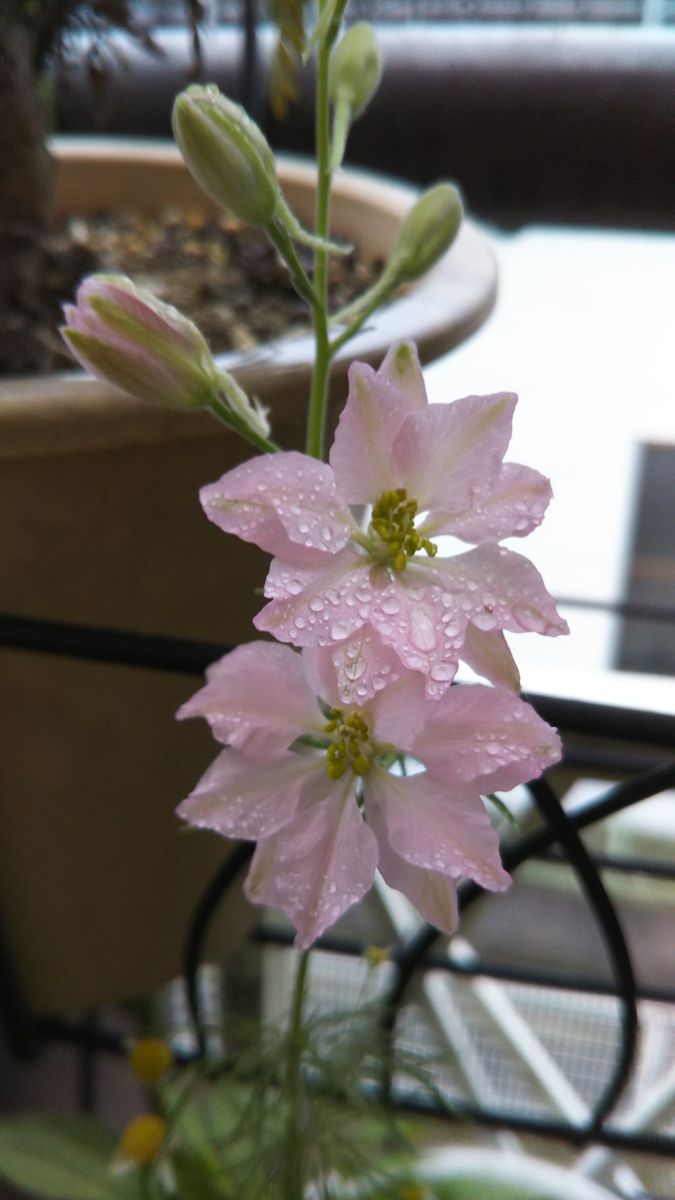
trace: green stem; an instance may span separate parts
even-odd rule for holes
[[[309,950],[304,950],[298,959],[290,1020],[288,1046],[288,1062],[286,1078],[286,1100],[288,1108],[284,1162],[284,1173],[285,1177],[284,1192],[285,1200],[302,1200],[304,1190],[302,1088],[301,1083],[303,1012],[309,962]]]
[[[277,444],[251,428],[244,419],[230,409],[220,397],[214,395],[208,406],[210,412],[218,419],[262,452],[267,453],[279,452],[280,448]]]
[[[294,288],[299,295],[310,307],[314,313],[320,304],[320,300],[301,263],[289,234],[280,224],[272,224],[265,229],[268,236],[281,256],[288,266]]]
[[[377,284],[362,298],[365,302],[357,317],[338,335],[330,343],[330,353],[332,357],[350,340],[358,333],[368,318],[383,302],[389,298],[398,285],[395,281],[390,286],[388,282],[380,288]],[[340,313],[333,320],[340,321]]]
[[[322,460],[324,456],[325,424],[331,356],[328,329],[328,251],[318,246],[314,254],[313,286],[319,303],[313,312],[315,344],[315,359],[312,377],[307,424],[306,453]],[[317,173],[317,188],[315,210],[315,234],[323,240],[328,239],[330,220],[331,163],[329,93],[328,89],[330,52],[339,28],[339,21],[332,20],[326,33],[319,41],[317,53],[316,100],[315,129]]]

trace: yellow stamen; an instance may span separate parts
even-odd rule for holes
[[[345,716],[341,709],[333,708],[329,714],[330,719],[323,727],[325,732],[332,734],[334,739],[326,750],[326,767],[329,777],[334,780],[340,779],[349,768],[358,776],[366,775],[370,767],[373,749],[370,740],[368,725],[358,712]]]
[[[417,502],[413,499],[408,499],[405,487],[383,492],[373,507],[371,519],[371,529],[381,543],[384,558],[393,569],[400,573],[406,568],[407,560],[422,550],[433,558],[438,548],[427,538],[422,536],[416,531],[414,523],[417,513]]]

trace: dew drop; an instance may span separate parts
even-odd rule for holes
[[[448,663],[437,663],[431,668],[430,673],[431,679],[437,682],[451,682],[455,674],[455,669],[453,665]]]
[[[436,647],[437,639],[435,625],[427,613],[423,610],[412,611],[410,623],[410,637],[413,644],[418,650],[431,651]]]

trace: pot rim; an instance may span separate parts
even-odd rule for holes
[[[212,416],[147,406],[78,368],[40,376],[25,376],[0,382],[1,457],[50,453],[187,436],[203,436],[206,427],[213,429]],[[355,359],[378,365],[391,343],[404,338],[416,341],[422,362],[429,361],[461,342],[481,325],[495,305],[498,269],[486,238],[471,220],[465,220],[453,245],[437,264],[404,294],[380,310],[334,360],[334,375],[343,380],[349,363]],[[215,356],[220,367],[231,372],[246,391],[273,406],[272,419],[280,411],[274,398],[281,392],[287,396],[307,384],[313,351],[312,334],[302,334],[265,343],[248,352],[231,351]],[[340,171],[334,179],[333,204],[336,226],[349,238],[358,223],[354,215],[363,207],[377,221],[373,233],[380,239],[386,222],[394,231],[419,195],[417,188],[366,170],[348,168]],[[178,148],[169,140],[79,136],[60,136],[49,142],[55,162],[106,164],[186,171]],[[278,157],[281,184],[287,192],[309,195],[316,175],[313,165],[300,157]]]

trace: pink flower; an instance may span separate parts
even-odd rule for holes
[[[274,554],[265,589],[269,602],[255,620],[256,627],[297,646],[335,646],[335,663],[352,660],[352,679],[342,676],[342,696],[365,700],[377,691],[379,644],[396,652],[388,680],[406,668],[424,673],[428,696],[441,696],[454,677],[460,655],[484,678],[518,691],[518,672],[502,631],[533,631],[554,636],[568,631],[538,573],[528,559],[497,544],[503,537],[523,537],[540,523],[551,495],[549,482],[531,468],[504,462],[516,398],[508,394],[466,398],[447,405],[428,405],[415,347],[403,342],[393,347],[377,372],[365,364],[352,364],[348,400],[339,422],[328,465],[294,452],[263,456],[240,465],[200,492],[205,513],[220,527]],[[435,537],[449,534],[476,547],[453,557],[436,557]],[[349,506],[369,506],[361,525]]]
[[[389,884],[405,893],[427,920],[449,932],[457,924],[455,879],[467,875],[490,890],[503,890],[509,882],[481,795],[510,788],[538,774],[559,757],[559,738],[529,705],[508,692],[481,685],[453,687],[437,702],[425,697],[423,677],[411,672],[358,707],[343,704],[330,649],[311,649],[299,654],[288,646],[259,642],[240,646],[210,668],[206,685],[179,710],[179,717],[204,716],[224,748],[177,813],[192,825],[212,829],[226,837],[258,841],[246,884],[247,895],[255,902],[283,908],[297,929],[296,945],[306,948],[370,888],[377,867]],[[414,757],[416,774],[403,775],[391,769],[401,753]],[[395,658],[393,651],[381,646],[380,665]]]

